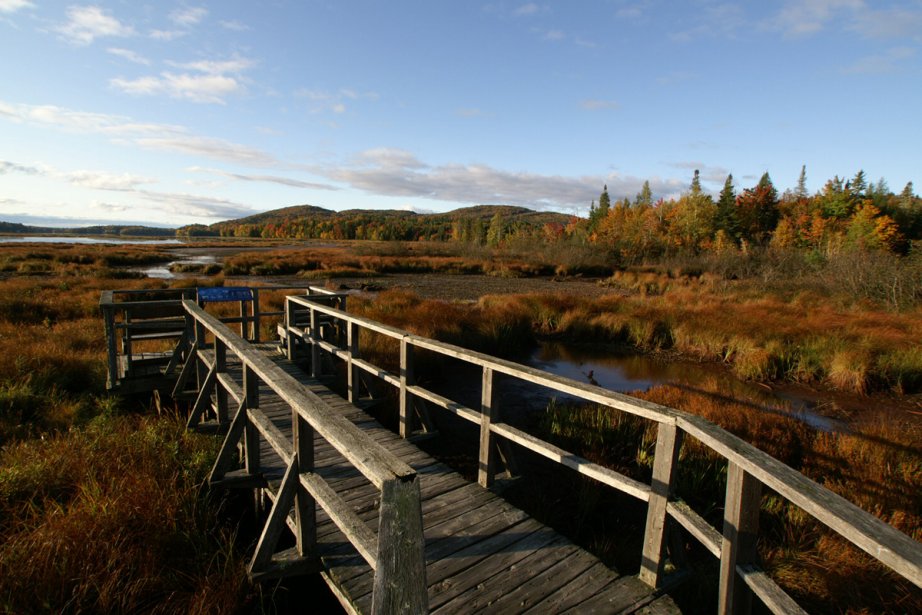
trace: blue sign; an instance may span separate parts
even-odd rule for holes
[[[253,300],[253,296],[252,289],[248,287],[199,287],[197,290],[198,301],[203,302],[251,301]]]

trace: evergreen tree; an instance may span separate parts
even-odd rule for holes
[[[736,241],[740,236],[739,221],[737,216],[736,195],[732,174],[728,174],[724,186],[720,193],[717,205],[717,212],[715,218],[715,229],[719,231],[723,231],[726,236]]]
[[[859,198],[864,196],[868,187],[867,183],[866,176],[863,170],[859,170],[851,181],[850,186],[853,195]]]
[[[702,190],[701,188],[699,170],[695,168],[693,178],[691,183],[690,190],[692,195],[696,195],[700,194]]]
[[[794,193],[797,198],[802,199],[807,198],[808,194],[806,186],[806,176],[805,165],[803,165],[798,179],[796,188]]]
[[[639,206],[643,205],[647,206],[652,205],[652,191],[649,184],[649,181],[645,181],[642,188],[640,193],[636,197],[635,204]]]
[[[611,206],[610,197],[607,190],[607,185],[605,185],[601,194],[600,194],[598,206],[590,209],[588,229],[590,233],[596,232],[601,223],[608,215]]]
[[[905,207],[910,206],[914,197],[914,189],[913,182],[909,180],[900,194],[900,203]]]

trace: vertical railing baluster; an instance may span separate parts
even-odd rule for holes
[[[261,318],[260,295],[259,287],[254,287],[252,290],[253,301],[252,299],[252,338],[253,342],[258,343],[261,341]]]
[[[118,383],[118,352],[117,335],[115,325],[115,314],[114,307],[108,306],[104,308],[104,323],[107,342],[108,360],[108,377],[107,388],[112,388]]]
[[[400,382],[399,405],[399,432],[401,437],[405,438],[412,434],[413,429],[412,402],[412,396],[407,388],[414,384],[414,348],[405,337],[400,339]]]
[[[294,335],[291,329],[295,324],[295,303],[288,298],[286,298],[285,307],[285,313],[284,320],[286,340],[286,355],[289,361],[295,361],[295,344]]]
[[[314,499],[298,479],[295,501],[296,545],[300,556],[308,555],[312,556],[316,554],[317,535],[316,530],[316,503]],[[305,420],[294,406],[292,412],[293,440],[293,451],[297,456],[299,467],[299,473],[314,472],[314,432],[309,422]]]
[[[260,473],[260,457],[259,430],[247,417],[245,425],[244,440],[244,462],[246,473],[251,476]],[[259,406],[259,378],[249,365],[244,364],[243,389],[246,407],[244,411],[248,413],[251,409],[256,410]],[[261,503],[260,494],[258,488],[255,493],[257,509]]]
[[[751,611],[752,592],[737,573],[737,566],[757,563],[757,542],[761,493],[761,483],[735,463],[729,460],[727,472],[727,484],[723,528],[723,537],[720,563],[718,605],[718,613],[725,615],[738,615],[747,614]]]
[[[494,481],[496,460],[495,439],[491,431],[491,422],[498,417],[495,403],[493,369],[485,366],[482,373],[482,389],[480,435],[478,481],[480,485],[486,488],[491,487]]]
[[[320,338],[318,313],[313,308],[309,308],[310,318],[311,359],[311,374],[315,379],[321,375],[320,360],[320,348],[319,344]]]
[[[215,384],[216,408],[217,420],[219,425],[225,425],[228,421],[228,395],[226,390],[219,380]],[[227,372],[227,347],[225,343],[216,337],[214,349],[215,353],[215,368],[216,376]]]
[[[658,425],[651,491],[647,514],[643,552],[639,577],[651,587],[660,587],[665,559],[665,539],[668,521],[667,514],[667,507],[681,445],[682,435],[674,423],[664,423]]]
[[[348,402],[355,404],[361,397],[361,376],[359,367],[354,363],[354,359],[359,358],[360,349],[359,342],[359,327],[357,323],[349,321],[347,323],[347,343],[349,354],[347,369]]]

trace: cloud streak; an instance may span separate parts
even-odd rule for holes
[[[454,164],[431,166],[417,159],[412,153],[397,149],[377,149],[362,152],[349,164],[321,170],[317,173],[369,193],[388,196],[422,198],[467,204],[507,204],[527,206],[539,209],[556,209],[574,212],[584,212],[601,191],[603,184],[608,184],[610,193],[615,197],[632,197],[641,189],[644,179],[613,173],[606,176],[588,176],[574,177],[505,171],[482,164]],[[683,187],[678,180],[652,180],[651,188],[660,195],[679,193]]]
[[[83,46],[93,43],[97,38],[108,37],[129,37],[135,34],[134,28],[124,24],[104,10],[97,6],[70,6],[67,11],[68,21],[54,29],[65,39],[72,44]]]

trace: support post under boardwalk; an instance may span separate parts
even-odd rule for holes
[[[407,614],[428,613],[428,601],[422,517],[418,476],[414,475],[407,479],[396,478],[385,481],[382,486],[379,515],[378,548],[372,603],[372,613],[379,615],[396,613]]]
[[[723,615],[738,615],[747,614],[751,611],[752,591],[737,573],[737,565],[756,564],[758,528],[761,493],[761,482],[730,460],[727,472],[727,484],[719,581],[718,612]]]
[[[664,564],[665,538],[668,520],[667,515],[667,506],[675,468],[677,464],[682,437],[675,424],[667,423],[659,423],[655,453],[650,498],[648,506],[643,552],[639,577],[650,586],[658,587],[661,583]]]

